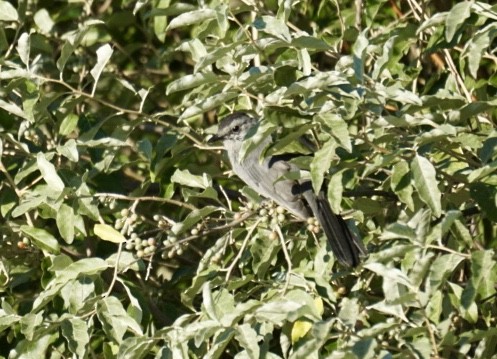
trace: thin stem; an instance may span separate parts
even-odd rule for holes
[[[190,204],[182,202],[177,200],[164,198],[159,197],[149,196],[134,197],[120,194],[110,193],[97,193],[92,196],[97,197],[112,198],[121,200],[132,201],[139,201],[137,202],[146,201],[150,201],[167,203],[194,210],[198,209],[196,207]]]
[[[226,270],[226,274],[225,279],[226,283],[228,281],[234,268],[239,261],[242,256],[249,241],[252,235],[252,234],[257,227],[261,220],[262,219],[258,219],[249,229],[245,237],[241,247],[237,254],[230,265]]]
[[[286,278],[285,285],[282,293],[286,293],[290,282],[290,278],[293,266],[292,265],[291,259],[287,249],[283,234],[279,225],[276,225],[275,228],[278,234],[284,255],[288,268],[288,272]]]

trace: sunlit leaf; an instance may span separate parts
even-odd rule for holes
[[[37,166],[40,171],[43,178],[51,189],[52,189],[56,192],[62,192],[65,186],[63,182],[57,173],[54,165],[46,159],[42,152],[37,154]]]
[[[411,169],[412,171],[414,184],[421,198],[431,209],[436,217],[438,217],[442,214],[441,201],[441,195],[436,177],[436,170],[429,160],[424,157],[417,155],[411,163]]]
[[[211,9],[206,8],[204,9],[196,10],[188,12],[183,13],[172,19],[166,29],[169,31],[181,27],[188,26],[208,20],[216,17],[216,12]]]
[[[92,94],[94,94],[96,90],[97,85],[102,72],[113,54],[113,50],[109,44],[105,44],[98,48],[96,52],[97,56],[97,62],[94,67],[90,70],[90,74],[91,74],[94,80],[94,84]]]
[[[18,19],[18,15],[17,11],[11,3],[7,1],[0,1],[0,21],[17,21]]]
[[[46,230],[40,228],[36,228],[24,225],[20,227],[20,228],[23,233],[30,237],[37,247],[41,249],[52,253],[56,253],[56,254],[60,252],[60,247],[58,242],[56,238]]]
[[[125,241],[126,239],[120,232],[116,230],[112,227],[106,224],[95,224],[94,228],[94,232],[97,236],[103,240],[115,243],[121,243]]]

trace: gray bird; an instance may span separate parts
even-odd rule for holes
[[[311,181],[307,179],[295,180],[280,178],[290,172],[300,171],[297,166],[287,161],[287,157],[283,155],[277,155],[261,159],[261,155],[271,142],[270,136],[267,137],[252,150],[242,159],[240,153],[243,142],[249,132],[254,131],[259,121],[246,114],[238,112],[225,117],[219,124],[218,133],[211,138],[208,142],[222,141],[229,158],[234,173],[250,187],[263,196],[274,201],[298,217],[304,220],[315,216],[326,234],[332,250],[338,260],[346,266],[357,266],[360,261],[360,256],[367,254],[363,245],[350,230],[342,217],[333,213],[324,192],[320,191],[317,195],[313,190]]]

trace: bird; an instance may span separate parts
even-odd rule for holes
[[[366,255],[366,249],[360,240],[352,233],[344,219],[339,215],[333,213],[326,195],[323,190],[316,194],[313,189],[312,182],[308,179],[289,179],[286,174],[300,170],[296,165],[288,161],[288,156],[282,155],[275,155],[263,157],[265,150],[272,142],[271,136],[267,136],[242,158],[241,154],[242,146],[248,134],[254,134],[260,121],[244,112],[236,112],[223,118],[219,123],[217,133],[208,140],[209,143],[221,141],[230,161],[233,171],[239,178],[260,195],[275,202],[304,221],[315,216],[324,231],[333,253],[340,263],[347,267],[356,267],[360,262],[362,256]]]

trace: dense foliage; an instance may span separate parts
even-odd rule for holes
[[[14,358],[74,357],[167,358],[392,358],[490,358],[497,349],[496,265],[497,199],[496,64],[497,7],[474,1],[350,1],[209,1],[141,0],[75,1],[21,0],[0,2],[0,294],[0,356]],[[302,223],[260,198],[231,173],[220,148],[206,145],[205,139],[215,132],[216,119],[237,110],[247,111],[263,120],[255,137],[271,135],[276,139],[268,153],[294,152],[302,155],[294,161],[309,171],[315,189],[325,185],[332,208],[344,215],[371,253],[357,269],[343,268],[332,256],[325,239],[313,223]],[[304,134],[318,149],[311,153],[297,141]]]

